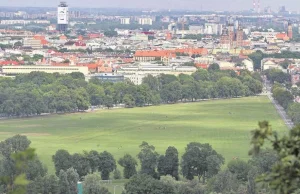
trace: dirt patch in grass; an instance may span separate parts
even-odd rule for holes
[[[38,137],[45,136],[49,136],[52,134],[46,133],[23,133],[21,135],[29,136]]]
[[[0,135],[11,134],[11,132],[0,132]]]

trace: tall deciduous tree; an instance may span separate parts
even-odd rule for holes
[[[300,134],[300,127],[299,125],[290,130],[288,135],[282,137],[278,137],[277,133],[274,132],[271,127],[267,121],[262,121],[264,122],[259,122],[259,128],[252,131],[252,140],[253,148],[250,152],[250,154],[258,154],[266,141],[272,145],[272,149],[278,154],[279,161],[272,166],[271,172],[265,174],[258,179],[261,182],[267,183],[270,187],[272,189],[279,193],[286,194],[292,193],[296,191],[299,187],[300,167],[300,156],[299,152]]]
[[[178,174],[179,165],[178,152],[176,148],[174,147],[168,147],[164,156],[160,156],[158,162],[158,171],[160,176],[167,175],[169,175],[173,177],[177,180],[178,180],[179,172]]]
[[[151,145],[150,145],[146,142],[141,142],[143,143],[139,146],[141,149],[141,150],[138,155],[141,165],[141,173],[149,175],[156,178],[157,176],[156,170],[158,157],[159,156],[157,152],[155,151],[155,147]]]
[[[53,160],[57,176],[59,174],[61,170],[67,171],[66,170],[72,167],[72,157],[69,153],[68,151],[64,150],[59,150],[55,153],[56,154],[52,156],[52,160]]]
[[[85,176],[83,184],[84,192],[84,194],[110,194],[110,193],[107,188],[103,187],[101,184],[101,178],[99,174],[97,173],[93,173],[95,174],[90,174],[86,176]]]
[[[100,163],[99,164],[99,171],[101,172],[101,176],[103,180],[109,180],[109,176],[111,172],[113,172],[116,168],[116,162],[113,156],[113,155],[106,151],[100,153],[99,158]]]
[[[220,159],[222,165],[224,162],[224,158],[214,150],[212,148],[209,144],[203,144],[195,142],[194,142],[187,144],[186,151],[182,157],[182,162],[181,164],[183,176],[188,179],[191,180],[195,177],[193,176],[198,176],[199,181],[201,177],[204,183],[208,175],[208,165],[210,161],[207,160],[208,157],[214,155]]]
[[[137,173],[136,168],[137,164],[138,165],[136,160],[131,155],[127,154],[125,155],[121,158],[118,161],[119,165],[123,167],[124,168],[123,173],[124,178],[128,179],[130,178]]]

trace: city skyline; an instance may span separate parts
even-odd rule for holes
[[[175,9],[198,10],[207,10],[212,11],[223,10],[228,11],[249,10],[253,8],[253,0],[231,0],[227,1],[221,0],[215,0],[205,1],[201,0],[197,1],[193,0],[159,0],[145,1],[131,0],[127,0],[125,4],[123,0],[112,0],[108,2],[103,0],[87,0],[83,1],[75,0],[69,0],[65,1],[72,7],[97,8],[126,8],[159,9]],[[23,0],[16,0],[10,1],[0,0],[1,6],[26,7],[56,7],[60,1],[48,1],[26,0],[26,2]],[[287,0],[282,3],[282,0],[260,0],[260,8],[262,9],[267,6],[270,6],[275,12],[279,7],[284,5],[288,10],[299,11],[293,9],[296,7],[300,7],[300,2],[295,0]]]

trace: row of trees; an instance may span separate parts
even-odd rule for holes
[[[177,180],[173,177],[169,175],[161,176],[159,180],[153,178],[153,177],[146,174],[138,174],[132,177],[125,185],[126,193],[146,193],[189,194],[221,193],[223,194],[240,193],[250,194],[263,193],[269,194],[273,192],[269,188],[257,183],[256,179],[260,177],[260,174],[270,173],[273,165],[277,163],[279,159],[275,152],[271,150],[265,150],[256,155],[255,155],[247,162],[244,161],[237,158],[229,162],[223,170],[217,172],[209,178],[206,183],[200,182],[197,179],[189,181],[184,179],[180,180]],[[210,164],[213,168],[214,163]]]
[[[298,88],[290,89],[285,88],[283,85],[276,83],[275,83],[272,88],[272,91],[274,99],[287,111],[287,113],[295,124],[299,124],[300,122],[300,104],[294,101],[295,96],[298,96],[299,90],[298,92]]]
[[[294,59],[300,59],[300,52],[282,51],[279,53],[270,54],[266,54],[261,51],[257,51],[249,55],[249,58],[253,60],[254,64],[254,69],[261,69],[261,60],[265,58],[277,58]]]
[[[125,189],[124,194],[140,193],[167,194],[189,194],[222,193],[226,194],[237,193],[253,194],[260,193],[270,194],[275,192],[284,194],[299,193],[299,154],[298,150],[299,146],[300,129],[299,126],[290,130],[288,135],[280,137],[274,132],[268,122],[264,121],[259,123],[259,128],[252,131],[252,139],[251,143],[254,147],[249,151],[252,156],[248,163],[235,157],[220,171],[220,167],[224,162],[223,157],[213,150],[209,144],[193,143],[188,144],[185,152],[182,156],[181,171],[184,178],[178,177],[178,153],[175,147],[169,147],[164,155],[160,156],[155,152],[155,147],[144,142],[140,146],[141,150],[138,155],[141,165],[141,170],[137,173],[135,167],[137,163],[129,154],[119,159],[118,163],[124,167],[124,175],[126,167],[130,179],[125,185]],[[58,176],[52,175],[47,175],[46,170],[42,166],[30,145],[30,141],[24,136],[17,135],[0,143],[0,170],[1,174],[0,179],[0,185],[1,193],[14,193],[18,194],[25,193],[31,194],[33,193],[72,194],[77,193],[77,189],[76,185],[79,180],[83,180],[84,194],[110,194],[102,183],[102,179],[97,170],[83,177],[81,177],[73,167],[66,170],[60,170]],[[269,142],[273,150],[261,150],[265,142]],[[100,158],[95,157],[95,162]],[[197,177],[200,179],[193,179]]]
[[[58,150],[53,158],[57,176],[63,170],[74,168],[78,173],[80,178],[92,173],[99,172],[101,175],[102,180],[108,180],[111,172],[116,171],[116,161],[112,155],[106,151],[99,153],[96,151],[85,152],[84,154],[76,154],[71,155],[65,150]],[[187,145],[186,151],[182,157],[181,168],[183,177],[189,180],[193,180],[195,176],[203,180],[204,184],[207,178],[209,178],[218,173],[221,167],[224,162],[224,158],[214,150],[212,148],[209,144],[203,144],[194,142]],[[179,179],[179,157],[177,149],[174,147],[169,147],[166,151],[164,155],[160,155],[155,151],[155,147],[144,141],[140,146],[141,150],[137,156],[140,162],[141,167],[140,169],[140,173],[148,175],[156,179],[159,179],[159,177],[169,175],[173,177],[177,180]],[[123,172],[124,178],[128,179],[137,174],[136,167],[138,164],[135,158],[128,154],[127,154],[118,160],[118,164],[124,168]]]
[[[0,78],[0,116],[24,116],[39,115],[43,113],[57,113],[74,112],[87,110],[91,106],[103,106],[110,108],[117,104],[124,104],[129,108],[137,106],[139,107],[152,105],[156,105],[162,103],[175,103],[179,101],[193,101],[201,99],[220,98],[228,98],[255,95],[262,91],[262,86],[260,77],[257,73],[252,74],[246,71],[242,72],[239,76],[233,71],[221,71],[217,68],[208,71],[201,69],[191,75],[181,74],[177,77],[173,75],[165,75],[163,74],[158,77],[148,76],[143,80],[143,84],[136,86],[129,82],[113,83],[102,82],[96,78],[87,83],[82,73],[74,73],[66,75],[53,74],[49,74],[41,72],[34,72],[24,75],[18,75],[15,79],[5,78]]]

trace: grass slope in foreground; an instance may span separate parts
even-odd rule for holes
[[[267,97],[251,97],[245,98],[170,105],[166,105],[151,107],[128,109],[103,110],[92,113],[83,113],[64,115],[55,115],[47,117],[6,120],[0,121],[0,141],[17,134],[22,134],[27,136],[32,142],[31,146],[37,149],[37,153],[41,159],[48,167],[51,173],[54,169],[51,156],[59,149],[66,149],[72,153],[87,150],[97,150],[101,152],[106,150],[112,153],[116,159],[122,157],[126,152],[136,156],[139,151],[139,146],[143,140],[155,146],[158,153],[164,153],[168,146],[174,146],[179,150],[180,156],[184,151],[185,146],[190,142],[195,141],[203,143],[209,143],[220,153],[224,156],[227,162],[236,157],[247,159],[250,145],[250,131],[257,127],[258,121],[265,120],[270,121],[271,125],[280,132],[287,131],[286,127]]]

